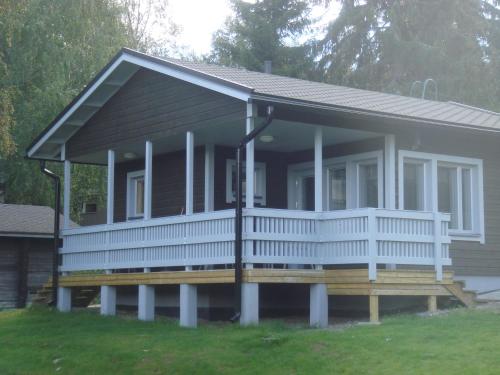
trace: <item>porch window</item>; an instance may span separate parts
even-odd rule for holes
[[[347,193],[346,189],[347,177],[346,169],[345,165],[341,166],[335,166],[328,169],[329,183],[329,206],[330,210],[342,210],[347,208]]]
[[[144,214],[144,170],[139,171],[129,172],[127,175],[127,220],[133,220],[143,218]]]
[[[365,162],[358,164],[358,207],[378,207],[378,168],[376,160]]]
[[[440,212],[450,213],[450,233],[454,239],[465,240],[475,240],[484,241],[483,177],[482,163],[480,159],[465,158],[445,155],[431,154],[408,151],[400,151],[400,207],[409,210],[431,210],[436,209]],[[438,202],[433,202],[436,198]]]
[[[256,205],[265,206],[266,204],[266,167],[265,163],[259,162],[255,162],[254,183],[254,201]],[[236,202],[237,174],[236,171],[236,160],[232,159],[228,159],[226,163],[226,203],[231,203]],[[245,202],[246,192],[246,184],[245,163],[243,163],[243,199]]]

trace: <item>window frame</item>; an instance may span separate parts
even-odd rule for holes
[[[254,162],[254,169],[255,173],[254,180],[255,187],[254,188],[254,203],[264,207],[266,204],[266,190],[267,186],[266,181],[266,177],[267,171],[265,162]],[[236,168],[236,159],[226,159],[226,203],[228,204],[236,202],[236,191],[233,191],[232,185],[233,177],[233,168]],[[245,194],[243,194],[243,202],[247,201],[246,200]],[[245,172],[245,162],[243,162],[243,169]]]
[[[398,182],[399,208],[404,209],[404,166],[405,160],[417,160],[425,164],[424,171],[424,193],[425,211],[438,211],[438,168],[443,167],[456,168],[457,172],[457,221],[458,229],[449,228],[449,233],[453,240],[468,241],[474,241],[484,244],[485,240],[484,211],[484,202],[483,159],[465,157],[443,154],[439,154],[405,150],[398,150]],[[470,170],[470,183],[471,226],[470,230],[463,230],[463,215],[462,172],[466,169]]]
[[[141,177],[145,180],[145,170],[135,170],[137,171],[128,172],[127,175],[126,208],[126,215],[127,221],[139,220],[144,218],[144,211],[142,214],[138,214],[135,212],[136,208],[137,190],[135,187],[132,190],[132,185],[135,181]]]

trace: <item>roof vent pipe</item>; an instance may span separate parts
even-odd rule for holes
[[[272,61],[270,60],[265,60],[264,63],[264,73],[271,74],[272,74]]]

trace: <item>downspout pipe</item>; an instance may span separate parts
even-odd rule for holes
[[[269,105],[266,110],[267,114],[265,121],[241,139],[237,147],[236,154],[236,169],[237,175],[235,219],[235,288],[234,315],[229,319],[233,322],[239,321],[241,314],[241,306],[242,298],[241,294],[242,278],[242,254],[243,242],[242,238],[243,230],[243,191],[242,187],[243,175],[243,163],[242,156],[246,145],[253,140],[264,130],[270,125],[274,117],[274,107]]]
[[[60,177],[53,172],[46,168],[45,161],[40,161],[40,168],[41,172],[49,177],[53,180],[54,184],[55,205],[54,210],[54,226],[53,233],[54,237],[53,250],[52,283],[52,300],[50,304],[57,307],[57,292],[59,284],[59,274],[58,270],[59,266],[59,254],[60,210]]]

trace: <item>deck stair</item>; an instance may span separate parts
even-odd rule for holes
[[[77,307],[87,307],[95,298],[99,292],[99,288],[95,286],[85,286],[79,287],[72,288],[72,306]],[[33,300],[33,304],[40,305],[47,305],[51,304],[52,300],[52,282],[50,279],[37,293]]]

